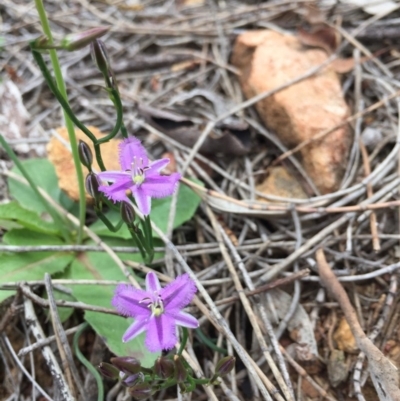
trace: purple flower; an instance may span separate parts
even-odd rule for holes
[[[192,328],[197,328],[199,324],[196,318],[182,311],[191,301],[197,289],[192,279],[186,274],[181,275],[162,289],[155,273],[151,272],[146,275],[146,290],[133,288],[132,286],[121,284],[117,286],[112,302],[112,305],[117,309],[120,314],[127,316],[134,317],[135,321],[127,330],[124,334],[122,340],[126,342],[132,339],[144,331],[147,331],[145,343],[146,347],[152,352],[172,349],[177,341],[177,325]]]
[[[171,195],[175,192],[179,180],[181,176],[178,172],[170,175],[161,175],[160,172],[169,162],[168,158],[157,160],[153,162],[149,162],[145,149],[137,138],[133,137],[124,140],[119,146],[120,151],[119,160],[122,171],[106,171],[98,173],[98,177],[103,181],[111,182],[111,185],[101,185],[98,189],[102,192],[110,199],[115,202],[125,201],[130,202],[128,196],[132,194],[138,207],[142,214],[149,215],[151,208],[151,198],[162,198]]]

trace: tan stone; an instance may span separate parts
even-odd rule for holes
[[[79,201],[79,194],[77,178],[73,160],[71,152],[56,137],[52,137],[47,147],[48,154],[48,158],[54,165],[59,182],[60,187],[72,200]],[[101,145],[101,151],[103,162],[108,170],[119,170],[118,148],[119,140],[112,140]],[[82,140],[88,144],[93,154],[93,169],[99,173],[100,169],[95,158],[94,148],[90,139],[80,130],[75,130],[77,141]],[[63,127],[57,129],[58,134],[69,143],[67,128]],[[106,135],[94,127],[87,127],[98,139]],[[92,198],[86,193],[86,201],[91,202]],[[84,173],[85,177],[88,172],[86,168],[82,166]]]
[[[333,335],[333,339],[335,340],[338,349],[344,351],[348,353],[354,353],[358,351],[358,347],[354,336],[346,319],[343,317],[340,321],[338,326]]]
[[[325,130],[343,121],[349,114],[349,110],[344,100],[338,75],[329,66],[312,77],[291,86],[257,103],[256,107],[264,123],[276,133],[285,145],[291,148]],[[246,97],[250,98],[259,94],[276,88],[300,76],[327,60],[327,54],[321,49],[305,49],[296,37],[267,30],[245,32],[237,38],[233,51],[232,62],[241,72],[240,81]],[[350,129],[346,126],[335,131],[316,143],[307,146],[298,153],[306,171],[322,193],[328,193],[337,189],[343,173],[351,138]]]
[[[271,195],[289,198],[303,199],[307,198],[306,194],[299,183],[284,167],[280,166],[270,168],[270,173],[266,179],[262,183],[256,187],[257,190],[267,195]],[[258,201],[266,201],[265,198],[258,197]]]

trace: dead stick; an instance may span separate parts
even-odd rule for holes
[[[380,400],[383,401],[400,401],[400,390],[398,384],[398,378],[397,369],[372,342],[366,335],[359,324],[355,310],[351,304],[347,294],[328,264],[322,249],[318,249],[316,253],[319,274],[322,283],[328,291],[338,302],[342,310],[359,347],[365,354],[368,358],[370,375]]]
[[[372,238],[373,249],[376,253],[381,249],[378,235],[376,213],[371,211],[370,218],[370,227]],[[365,146],[362,140],[360,138],[359,144],[363,160],[364,173],[367,178],[371,173],[371,167],[369,161],[368,154]],[[373,190],[372,186],[369,181],[367,184],[367,195],[370,199],[373,195]]]
[[[54,332],[56,337],[56,341],[65,371],[67,380],[71,382],[69,384],[72,391],[75,391],[75,385],[80,393],[83,398],[85,393],[79,374],[79,373],[73,360],[73,355],[65,332],[60,319],[55,301],[50,274],[45,273],[45,284],[49,302],[51,319]]]
[[[297,272],[290,275],[290,276],[275,280],[274,282],[262,285],[255,289],[251,291],[244,291],[245,295],[249,297],[256,295],[260,293],[265,292],[271,289],[285,285],[309,275],[310,271],[309,269],[304,269]],[[240,299],[239,295],[233,295],[233,296],[214,302],[218,306],[226,304],[237,301]]]

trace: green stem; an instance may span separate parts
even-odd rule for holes
[[[144,216],[144,224],[143,224],[146,240],[150,249],[154,250],[154,246],[152,233],[152,229],[150,217],[147,215],[148,216]]]
[[[79,196],[79,225],[77,239],[78,244],[82,242],[83,236],[83,228],[85,223],[86,213],[86,205],[84,181],[81,163],[80,163],[76,138],[74,126],[71,120],[64,111],[65,124],[68,132],[73,158],[78,182]],[[58,88],[67,103],[67,96],[65,84],[59,62],[56,50],[49,50],[49,52]],[[35,0],[36,9],[37,9],[42,27],[45,34],[49,40],[51,45],[53,42],[53,37],[42,0]]]
[[[179,350],[178,349],[177,355],[181,356],[183,352],[187,342],[188,338],[188,331],[186,327],[182,327],[182,332],[183,334]]]
[[[73,345],[75,354],[81,363],[91,372],[95,379],[97,384],[98,390],[98,398],[97,396],[98,401],[104,401],[104,388],[102,379],[100,373],[96,369],[84,356],[81,352],[78,345],[79,339],[84,330],[89,326],[87,322],[82,324],[82,325],[75,334],[73,340]]]
[[[133,240],[134,240],[135,245],[138,247],[142,257],[143,261],[146,263],[147,258],[146,255],[146,251],[138,235],[135,231],[134,228],[132,228],[127,225],[129,231]]]
[[[228,353],[226,349],[219,347],[212,342],[202,331],[200,328],[198,328],[194,330],[199,340],[213,350],[222,354],[227,355]]]
[[[100,145],[114,138],[120,129],[124,137],[127,137],[126,127],[123,124],[123,115],[122,104],[117,90],[112,89],[112,91],[115,95],[116,100],[114,103],[117,113],[116,123],[115,123],[114,127],[110,133],[101,139],[97,139],[93,133],[77,118],[57,86],[54,82],[51,74],[47,67],[45,62],[40,52],[35,47],[35,42],[31,42],[31,48],[33,56],[39,67],[50,89],[59,102],[64,111],[75,125],[80,129],[90,138],[93,143],[95,150],[96,159],[102,171],[106,171],[102,158],[100,150]]]
[[[102,220],[102,221],[111,232],[117,232],[121,227],[123,223],[123,222],[124,221],[120,220],[115,227],[110,221],[101,211],[97,210],[95,210],[95,212],[99,219]]]
[[[147,258],[143,261],[148,264],[151,263],[154,257],[154,248],[150,247],[146,236],[144,235],[143,234],[141,230],[137,230],[136,234],[138,238],[145,250],[147,254]]]
[[[38,189],[36,185],[26,170],[23,166],[14,152],[8,144],[2,135],[0,135],[0,143],[4,148],[7,153],[21,173],[27,181],[34,192],[43,205],[51,216],[54,222],[58,227],[62,235],[67,242],[70,242],[70,232],[66,227],[66,223],[63,219],[43,196]]]
[[[67,101],[66,101],[54,82],[52,77],[45,63],[41,54],[35,48],[32,42],[31,47],[33,56],[39,67],[50,89],[59,102],[64,111],[69,117],[74,124],[80,129],[90,138],[93,143],[95,150],[96,159],[102,171],[106,170],[102,158],[100,150],[100,145],[97,140],[94,134],[83,124],[79,120],[75,115],[69,105]]]

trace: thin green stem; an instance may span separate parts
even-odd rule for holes
[[[104,401],[104,388],[102,379],[100,374],[97,370],[84,356],[81,352],[78,345],[79,339],[84,330],[89,326],[88,323],[84,323],[78,330],[75,334],[73,340],[73,345],[75,354],[79,360],[90,372],[94,377],[96,381],[98,389],[98,395],[97,397],[98,401]]]
[[[84,181],[82,168],[79,157],[75,131],[73,123],[66,112],[64,110],[64,117],[65,123],[69,137],[78,183],[79,195],[79,225],[77,239],[78,244],[82,242],[83,238],[83,228],[85,223],[86,213],[86,205]],[[57,85],[65,101],[68,103],[66,89],[56,50],[49,50],[49,52],[52,64]],[[37,9],[42,27],[45,34],[49,40],[50,44],[54,43],[49,23],[42,0],[35,0],[36,9]]]
[[[34,192],[43,205],[51,216],[54,222],[58,227],[62,235],[67,242],[70,242],[71,238],[70,232],[65,221],[50,204],[43,196],[38,189],[36,185],[12,149],[8,144],[2,135],[0,135],[0,143],[4,148],[7,153],[21,173],[27,181]]]
[[[200,328],[198,328],[194,330],[199,340],[213,350],[222,354],[227,355],[227,350],[216,345],[204,334]]]
[[[95,156],[101,170],[105,171],[106,169],[102,159],[100,148],[100,144],[107,142],[116,136],[116,135],[120,129],[124,137],[127,137],[127,132],[124,126],[124,131],[122,131],[123,121],[123,117],[122,104],[118,94],[117,100],[114,104],[117,111],[117,117],[115,125],[112,131],[106,136],[98,140],[93,133],[77,118],[55,83],[51,74],[47,67],[45,62],[40,52],[35,47],[35,42],[31,42],[31,46],[32,54],[40,69],[50,89],[59,102],[65,112],[76,126],[83,131],[84,134],[88,136],[93,143],[95,150]],[[113,92],[118,93],[114,88]]]
[[[182,327],[182,332],[183,334],[179,350],[178,349],[177,355],[181,356],[185,348],[188,338],[188,331],[186,327]]]
[[[135,245],[138,247],[142,257],[143,261],[146,263],[147,258],[146,255],[146,251],[137,233],[138,232],[135,232],[134,228],[130,227],[127,225],[129,231],[133,240],[134,240]]]
[[[106,216],[100,211],[95,209],[95,212],[99,219],[102,220],[102,221],[111,232],[117,232],[121,227],[123,223],[122,219],[118,222],[116,226],[115,227]]]

